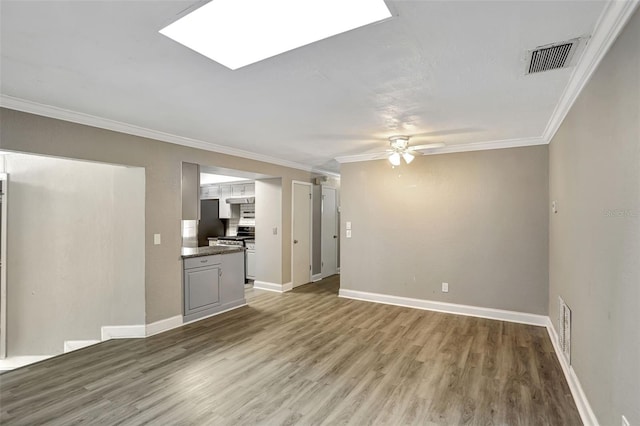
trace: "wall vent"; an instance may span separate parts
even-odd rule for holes
[[[559,298],[558,325],[559,325],[558,336],[558,342],[563,355],[570,366],[571,364],[571,310],[560,296]]]
[[[558,69],[565,68],[573,65],[572,60],[581,44],[582,38],[576,38],[567,41],[559,42],[538,47],[528,52],[528,56],[526,74],[531,74]]]

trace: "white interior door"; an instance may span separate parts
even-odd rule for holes
[[[337,191],[333,188],[322,186],[322,193],[321,240],[321,274],[322,278],[328,277],[337,273],[338,237],[337,204]]]
[[[312,209],[311,188],[311,184],[302,182],[293,182],[292,219],[292,286],[296,287],[311,281],[311,213]]]

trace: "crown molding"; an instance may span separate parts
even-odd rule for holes
[[[0,93],[0,107],[11,109],[46,117],[132,135],[199,149],[272,164],[310,172],[314,169],[308,165],[220,145],[213,143],[171,134],[134,125],[61,108],[10,96]]]
[[[521,147],[546,144],[547,142],[541,137],[501,140],[480,142],[463,144],[445,146],[440,148],[435,148],[423,153],[425,155],[432,155],[488,150]],[[336,157],[336,161],[340,163],[348,163],[364,161],[368,161],[385,158],[380,152]]]
[[[572,106],[602,60],[634,12],[640,0],[615,0],[607,2],[597,22],[592,35],[557,104],[543,133],[543,137],[546,143],[550,143]]]

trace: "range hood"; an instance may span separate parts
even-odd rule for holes
[[[231,197],[233,198],[228,198],[226,199],[226,203],[231,204],[254,204],[255,202],[255,197]]]

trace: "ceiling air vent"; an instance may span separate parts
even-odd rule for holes
[[[529,51],[526,74],[532,74],[557,69],[564,68],[573,65],[571,61],[579,47],[582,38],[577,38],[570,40],[537,47],[533,50]]]

